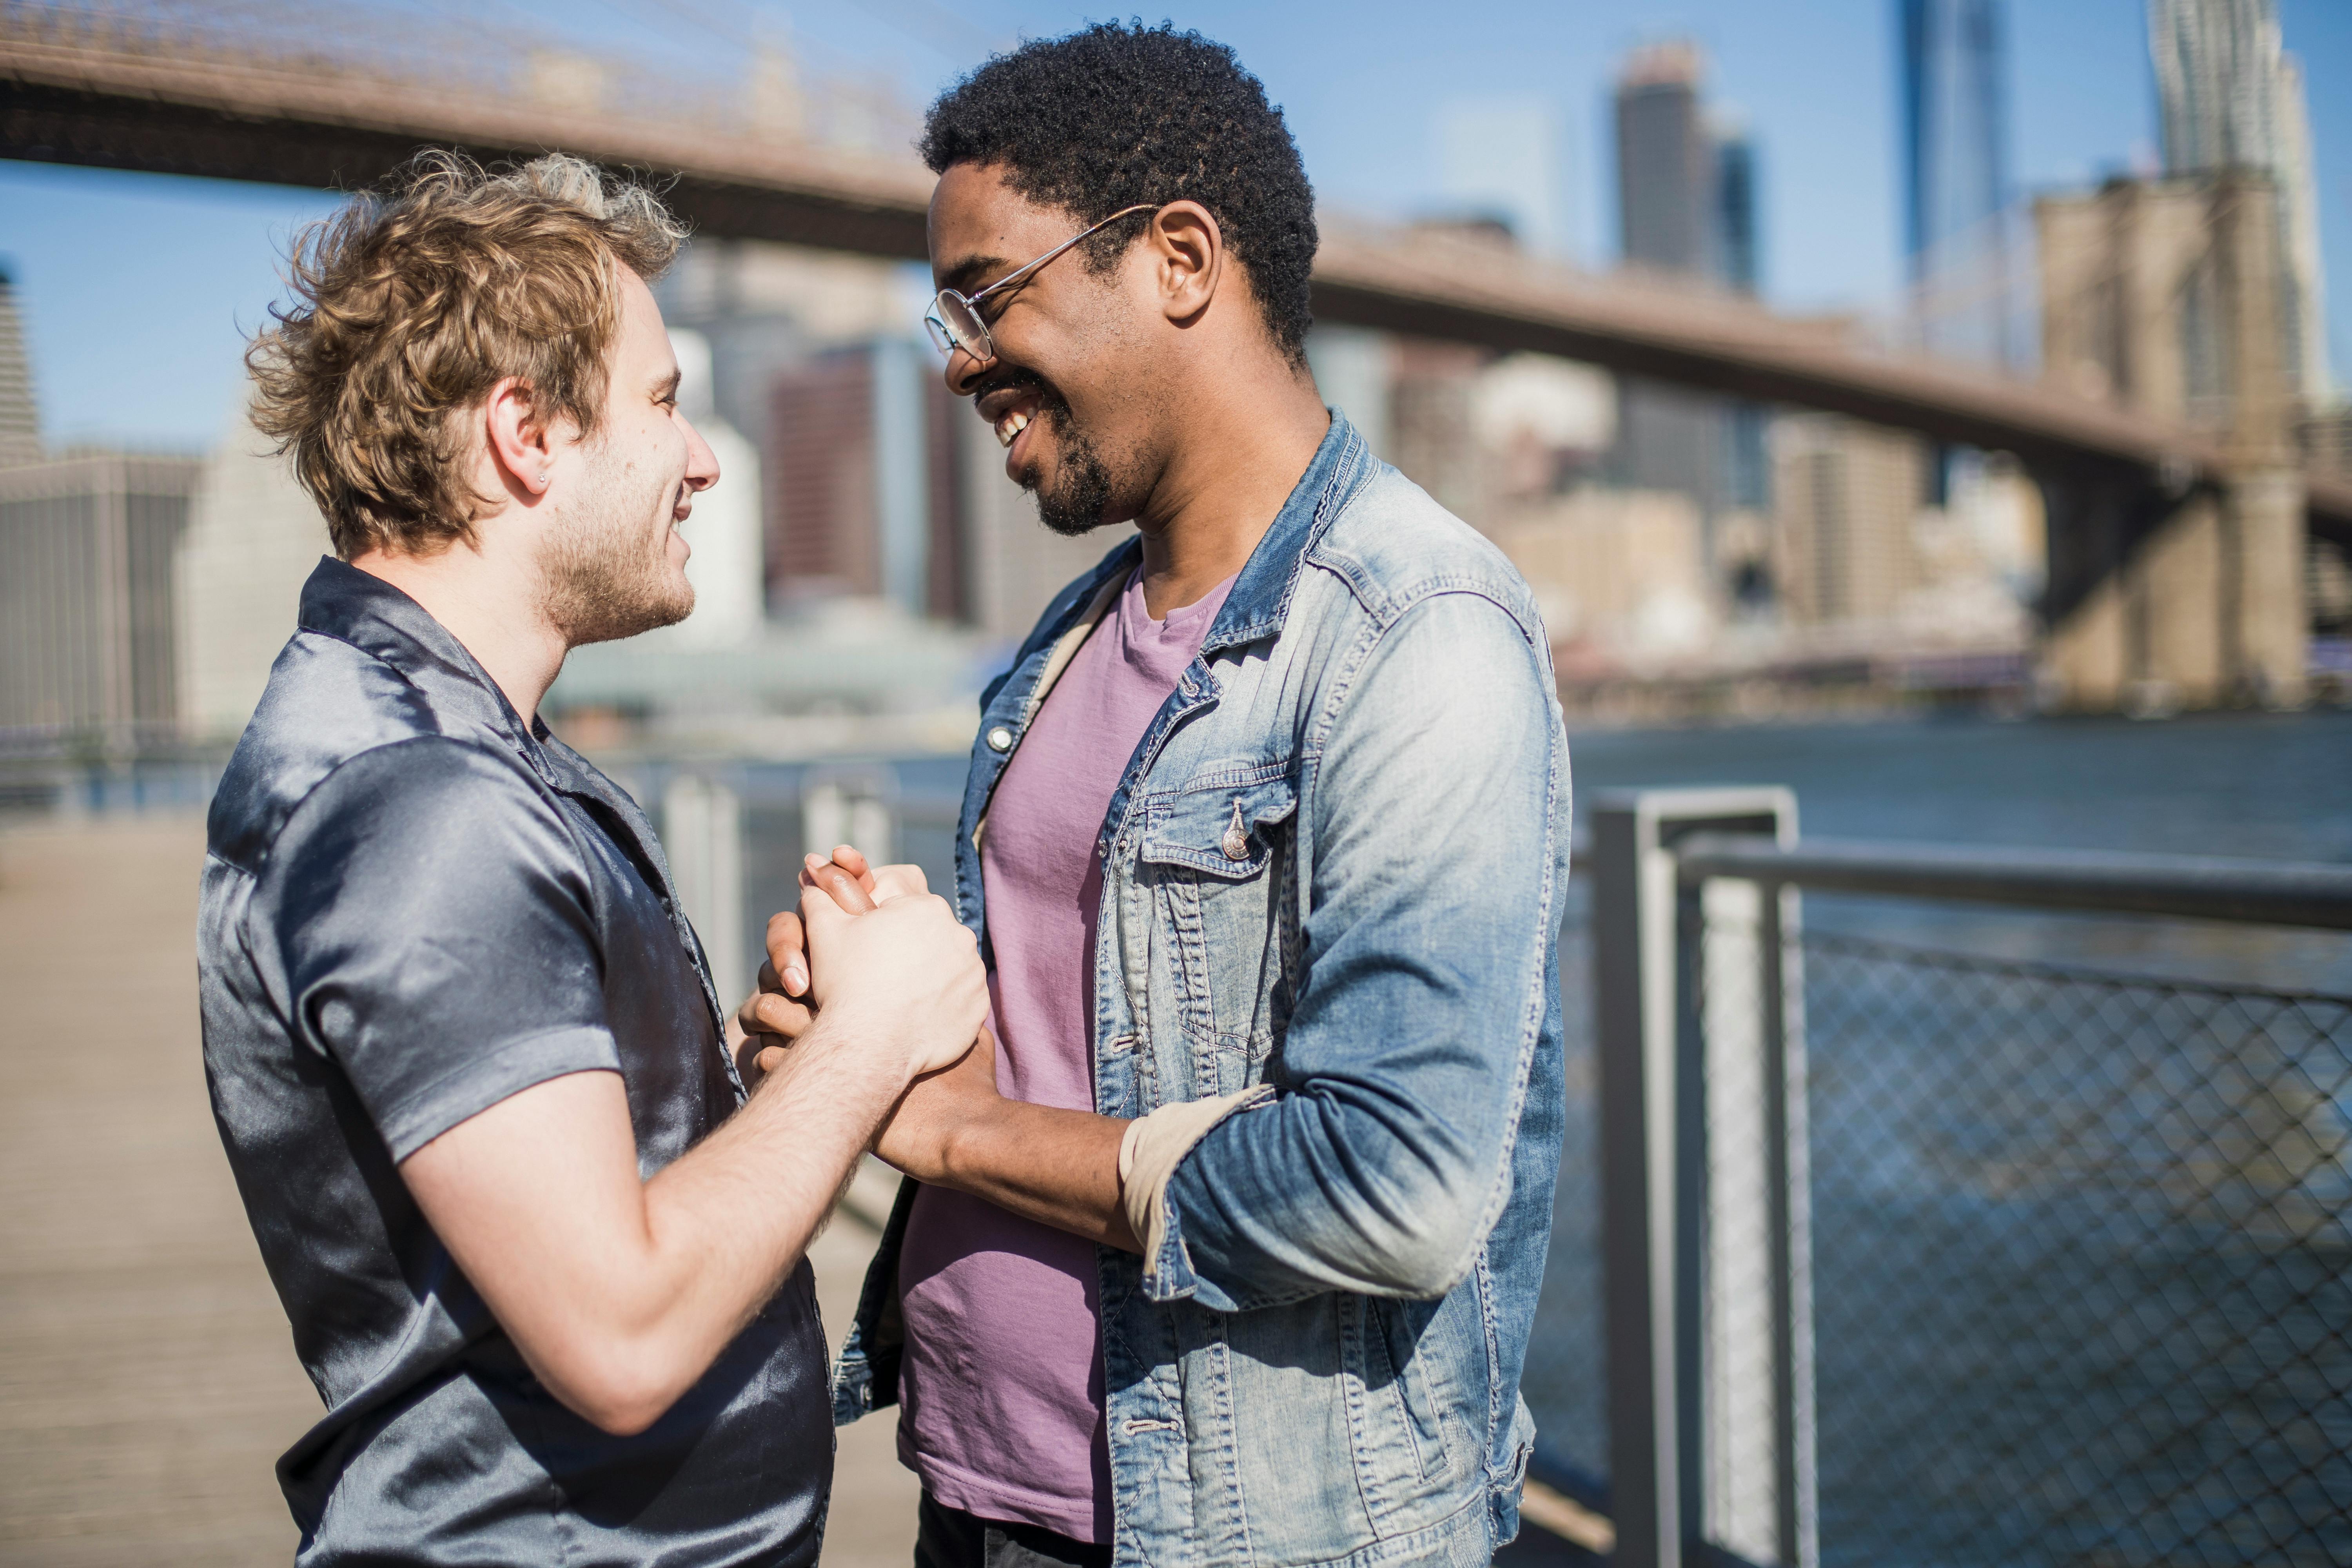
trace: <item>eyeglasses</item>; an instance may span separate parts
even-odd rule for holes
[[[933,342],[942,354],[951,354],[960,349],[980,362],[995,358],[992,337],[979,310],[981,302],[1020,281],[1110,224],[1133,214],[1159,210],[1154,203],[1128,207],[1092,226],[970,297],[953,289],[943,289],[936,296],[923,321]]]

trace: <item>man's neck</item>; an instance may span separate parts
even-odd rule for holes
[[[568,648],[562,637],[540,611],[528,577],[460,542],[429,556],[374,550],[354,558],[349,563],[405,592],[457,640],[492,679],[527,725],[535,721],[537,706],[559,672]]]
[[[1156,619],[1192,604],[1241,570],[1307,469],[1328,431],[1330,418],[1309,377],[1301,371],[1234,394],[1230,384],[1189,403],[1194,410],[1141,519],[1143,583],[1147,613]]]

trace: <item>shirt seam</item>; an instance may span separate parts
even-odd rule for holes
[[[506,1037],[450,1068],[386,1107],[377,1123],[389,1146],[402,1141],[390,1136],[390,1124],[403,1121],[407,1113],[448,1083],[530,1045],[577,1036],[600,1040],[612,1047],[614,1060],[593,1067],[570,1067],[517,1089],[447,1123],[427,1136],[416,1139],[405,1154],[395,1153],[395,1160],[403,1160],[438,1136],[503,1100],[556,1077],[581,1071],[606,1070],[618,1072],[617,1044],[609,1027],[604,1025],[575,1024]]]

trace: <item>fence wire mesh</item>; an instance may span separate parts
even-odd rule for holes
[[[1810,1061],[1811,1180],[1822,1563],[1938,1567],[2352,1563],[2352,999],[2121,976],[1922,950],[1857,935],[1811,931],[1789,944],[1801,975],[1803,1047]],[[1715,1353],[1739,1353],[1712,1322]],[[1754,1005],[1727,990],[1717,1006]]]

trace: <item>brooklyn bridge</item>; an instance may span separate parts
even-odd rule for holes
[[[1622,374],[1782,406],[1832,412],[1950,444],[2013,454],[2042,486],[2047,507],[2047,583],[2041,616],[2044,679],[2066,706],[2117,707],[2140,682],[2159,681],[2189,705],[2298,700],[2307,662],[2305,560],[2312,536],[2352,545],[2352,475],[2304,469],[2278,350],[2274,195],[2259,177],[2220,175],[2200,246],[2109,266],[2113,323],[2094,351],[2111,362],[2098,397],[2052,374],[2032,380],[1882,347],[1840,322],[1785,318],[1745,299],[1633,276],[1595,274],[1444,235],[1325,221],[1313,298],[1318,320],[1489,348],[1552,353]],[[920,259],[931,177],[904,150],[812,131],[821,112],[854,119],[856,103],[825,104],[781,61],[753,60],[748,77],[683,82],[615,58],[480,43],[444,48],[384,29],[352,37],[247,6],[139,16],[0,3],[0,158],[337,189],[366,186],[425,145],[460,148],[488,161],[556,149],[657,174],[698,234]],[[2225,280],[2228,396],[2192,405],[2161,370],[2179,360],[2181,280],[2196,268]]]

